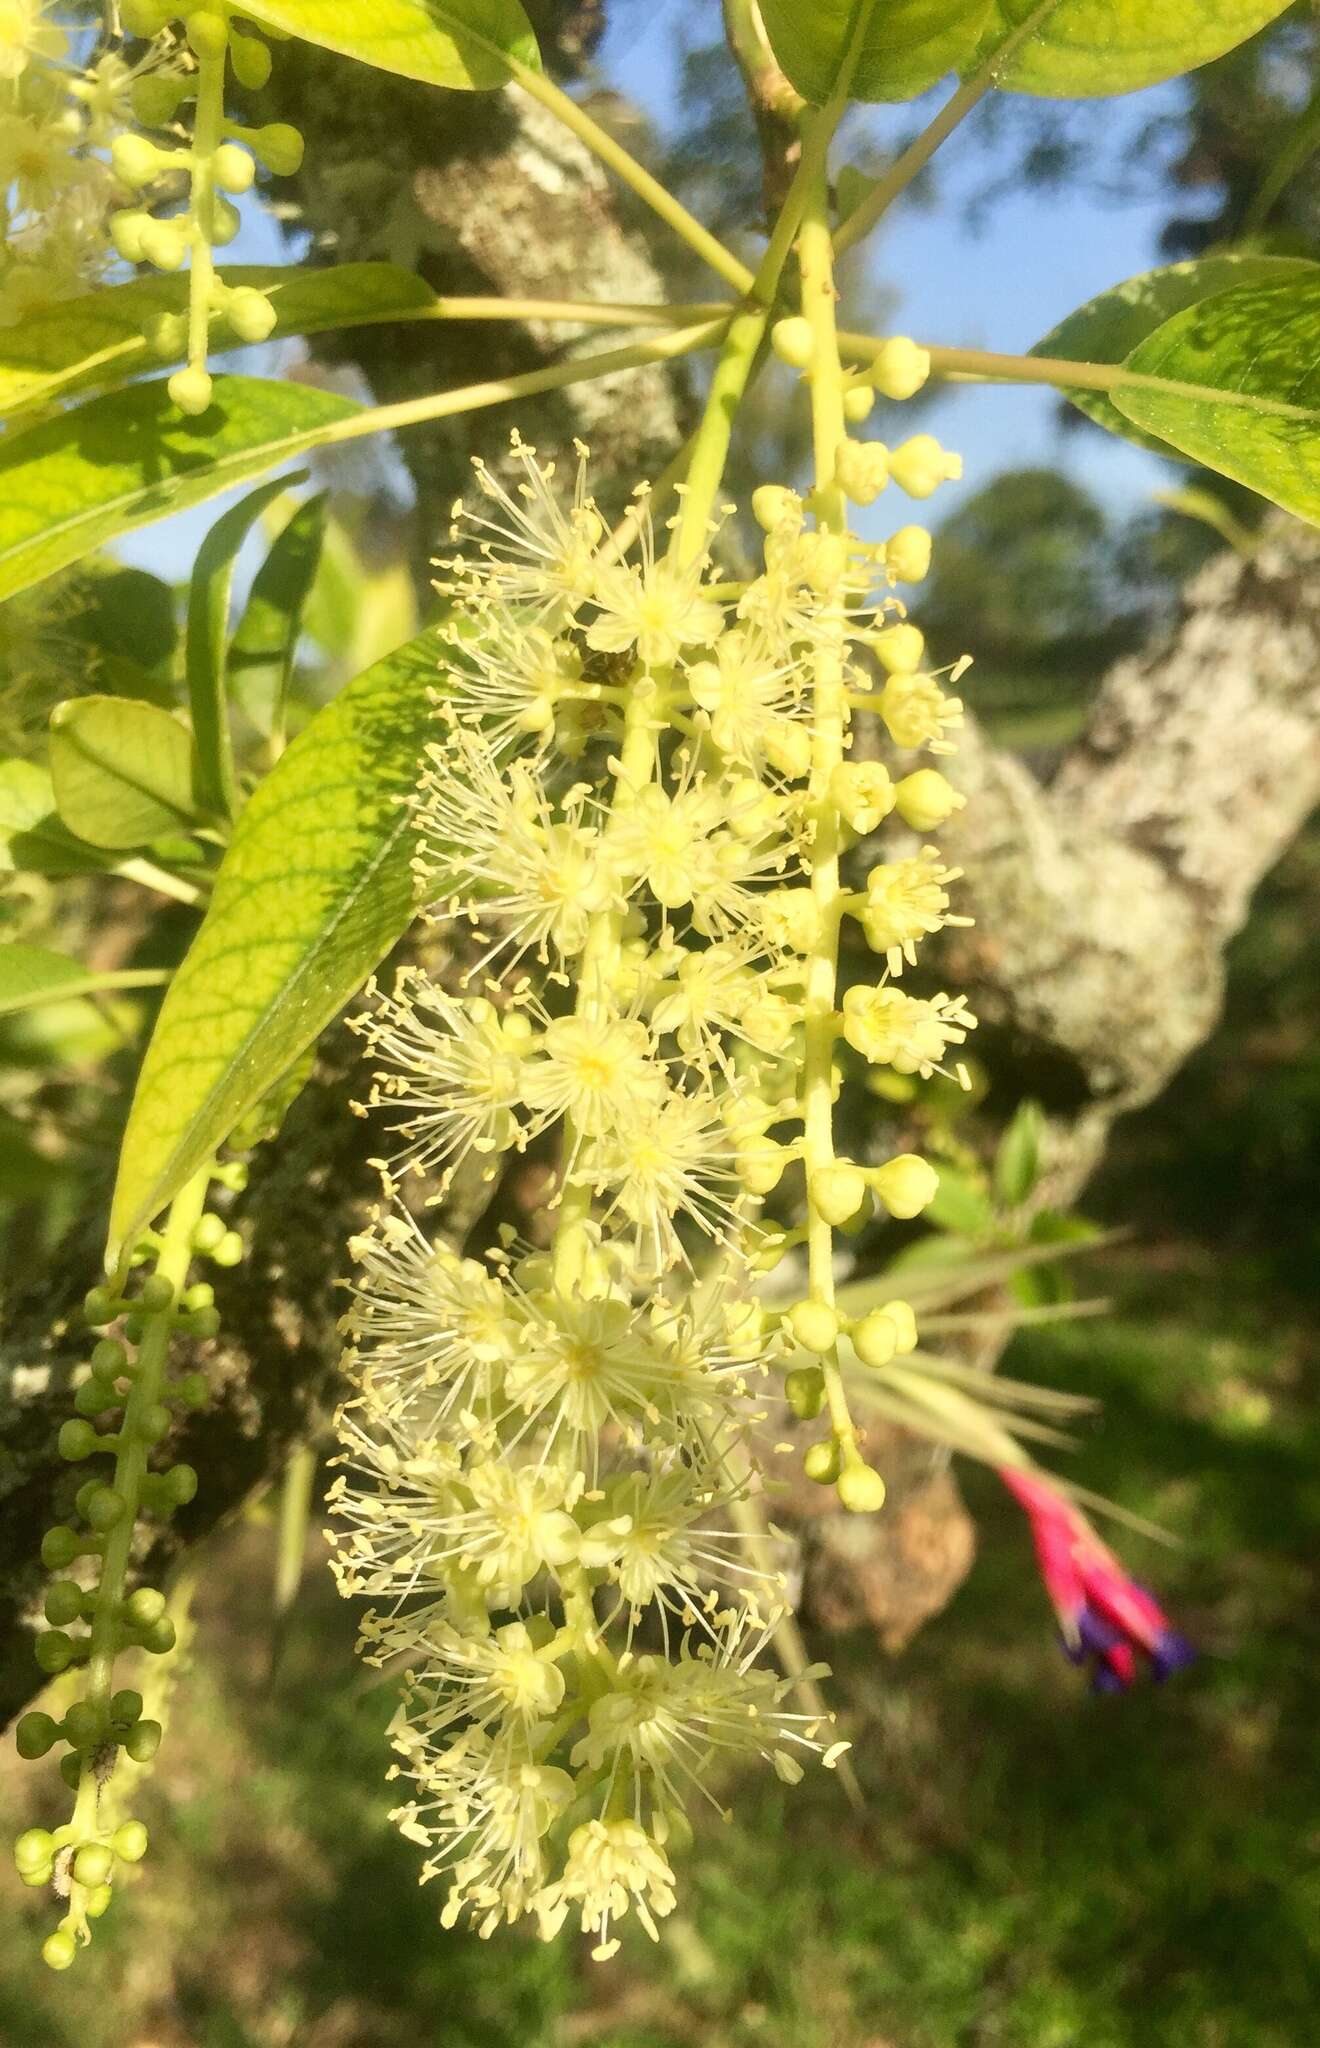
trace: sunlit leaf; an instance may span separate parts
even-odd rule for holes
[[[197,419],[181,416],[160,380],[99,397],[0,443],[0,599],[39,581],[119,535],[202,501],[307,451],[332,427],[363,410],[348,399],[303,385],[230,377],[216,379],[212,407]]]
[[[205,919],[168,992],[142,1069],[123,1146],[111,1222],[111,1258],[124,1239],[148,1222],[352,997],[405,928],[413,911],[412,836],[403,797],[415,786],[420,755],[434,716],[428,694],[441,682],[442,641],[428,632],[368,670],[316,715],[254,792],[239,818]]]
[[[1274,502],[1316,523],[1320,516],[1320,272],[1299,283],[1242,285],[1191,307],[1164,323],[1129,355],[1125,367],[1136,376],[1170,380],[1162,389],[1123,383],[1112,394],[1123,415],[1190,458],[1243,483]],[[1190,391],[1169,388],[1170,384],[1202,388]]]
[[[1004,90],[1054,97],[1097,97],[1126,93],[1187,72],[1237,46],[1285,12],[1292,0],[1059,0],[1003,67],[995,82]],[[1040,8],[1041,0],[998,0],[981,45],[982,56],[1002,42],[1006,34]]]
[[[151,703],[102,694],[66,700],[52,711],[49,756],[56,807],[65,826],[96,847],[126,849],[144,845],[193,821],[193,742],[183,725],[169,712]]]
[[[56,812],[54,792],[49,772],[43,765],[19,758],[0,761],[0,870],[43,874],[52,877],[98,871],[111,864],[109,856],[71,834]]]
[[[277,479],[256,489],[222,515],[205,537],[196,558],[190,584],[186,641],[186,671],[195,749],[194,776],[196,800],[202,809],[232,815],[237,803],[227,697],[228,637],[229,611],[234,570],[239,551],[262,512],[285,487],[286,480]]]
[[[504,52],[531,68],[540,69],[539,51],[528,20],[518,0],[260,0],[244,9],[250,18],[366,64],[451,90],[501,87],[510,78]]]
[[[901,101],[917,96],[950,71],[961,68],[974,52],[992,12],[992,0],[878,0],[873,7],[849,88],[852,98],[869,101]],[[796,89],[814,103],[822,103],[834,91],[856,13],[855,0],[761,0],[761,15],[777,60]]]
[[[229,687],[233,700],[259,731],[268,736],[283,734],[287,694],[305,607],[320,564],[329,499],[324,491],[298,505],[277,537],[253,580],[246,605],[229,647]]]
[[[1175,313],[1240,284],[1300,281],[1320,275],[1316,265],[1304,259],[1260,254],[1218,254],[1161,268],[1135,276],[1088,301],[1051,330],[1029,353],[1037,356],[1108,365],[1120,365],[1137,345]],[[1168,453],[1162,442],[1136,428],[1106,393],[1069,388],[1065,393],[1071,402],[1102,426],[1155,451]]]

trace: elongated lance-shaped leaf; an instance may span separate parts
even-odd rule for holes
[[[308,451],[329,428],[361,413],[364,408],[338,395],[294,384],[229,377],[216,380],[214,402],[207,412],[194,420],[179,414],[161,380],[97,398],[0,443],[0,599],[41,580],[121,534],[198,503]]]
[[[540,69],[539,52],[531,26],[518,0],[258,0],[244,10],[252,19],[371,66],[449,89],[472,90],[499,87],[509,80],[505,52],[532,69]]]
[[[1224,253],[1166,266],[1133,277],[1092,298],[1052,329],[1029,352],[1038,357],[1119,366],[1142,341],[1176,313],[1241,284],[1301,282],[1320,275],[1319,267],[1306,259],[1257,253]],[[1107,429],[1161,453],[1168,453],[1165,443],[1136,427],[1115,404],[1109,392],[1070,388],[1064,393],[1076,407]]]
[[[147,1224],[348,1002],[406,927],[413,912],[412,833],[404,799],[415,786],[421,754],[434,715],[429,694],[443,684],[444,642],[431,630],[367,670],[314,717],[247,801],[218,874],[210,908],[169,989],[143,1064],[124,1139],[112,1210],[108,1259],[114,1265],[121,1245]]]
[[[229,647],[228,676],[230,696],[262,733],[283,743],[287,697],[305,606],[321,560],[329,495],[322,491],[298,506],[272,544],[253,581],[248,600]]]
[[[148,370],[184,359],[189,291],[186,273],[142,278],[126,284],[109,286],[36,313],[0,331],[0,416],[10,419],[29,409],[89,390],[122,386]],[[224,266],[219,274],[225,285],[250,287],[269,293],[276,318],[273,336],[300,336],[349,325],[378,324],[436,305],[436,294],[416,275],[389,263],[359,263],[316,269],[282,266]],[[218,341],[227,336],[219,319],[213,331]]]
[[[238,805],[226,688],[229,609],[236,558],[252,527],[272,500],[298,477],[263,484],[222,515],[207,534],[197,554],[190,584],[186,642],[186,672],[195,748],[194,776],[197,801],[203,809],[232,817]]]
[[[1125,416],[1196,461],[1245,484],[1272,501],[1312,522],[1320,522],[1320,271],[1301,283],[1242,285],[1185,310],[1163,324],[1130,354],[1124,367],[1137,376],[1169,380],[1151,388],[1125,383],[1115,388],[1113,399]]]

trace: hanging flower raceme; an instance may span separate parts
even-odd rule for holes
[[[1115,1555],[1103,1544],[1083,1515],[1038,1472],[1004,1467],[998,1476],[1028,1514],[1042,1580],[1056,1611],[1065,1650],[1074,1661],[1089,1665],[1095,1690],[1124,1691],[1136,1681],[1143,1661],[1157,1682],[1194,1659],[1191,1645],[1175,1630],[1151,1594],[1131,1579]]]
[[[815,1299],[769,1314],[755,1297],[774,1239],[757,1220],[762,1199],[789,1173],[828,1231],[876,1199],[895,1215],[916,1216],[935,1193],[935,1172],[914,1154],[871,1166],[808,1158],[801,1066],[806,1033],[904,1073],[938,1067],[974,1024],[960,998],[910,996],[889,983],[947,922],[957,872],[921,843],[872,870],[862,892],[818,883],[823,821],[843,849],[887,824],[924,834],[957,800],[944,779],[846,758],[853,709],[870,710],[875,648],[889,685],[909,685],[904,744],[941,747],[958,710],[920,670],[921,635],[892,619],[891,575],[921,566],[915,531],[882,548],[816,526],[802,498],[778,488],[756,494],[766,561],[749,587],[720,587],[705,544],[661,546],[645,491],[635,500],[636,558],[616,558],[578,456],[565,498],[555,469],[516,439],[504,477],[477,465],[478,507],[455,512],[456,554],[442,566],[455,670],[414,805],[419,883],[437,923],[460,942],[448,987],[408,968],[361,1026],[376,1073],[368,1109],[389,1131],[382,1214],[358,1242],[336,1514],[341,1587],[375,1602],[361,1626],[364,1654],[407,1672],[393,1741],[411,1794],[397,1817],[447,1883],[446,1922],[468,1915],[483,1933],[528,1913],[550,1935],[571,1915],[611,1953],[616,1922],[631,1909],[650,1932],[675,1901],[671,1859],[714,1775],[739,1758],[767,1761],[787,1780],[840,1752],[820,1709],[762,1666],[783,1589],[736,1519],[748,1464],[742,1441],[773,1370],[803,1344],[825,1357],[850,1322]],[[511,1242],[482,1263],[432,1244],[399,1197],[482,1180],[553,1135],[560,1161],[541,1246]],[[855,915],[883,962],[876,986],[817,999],[842,914]],[[874,1507],[879,1483],[852,1440],[829,1454],[845,1505]],[[838,664],[836,757],[820,772],[821,664]],[[891,1303],[891,1350],[917,1342],[909,1308]]]

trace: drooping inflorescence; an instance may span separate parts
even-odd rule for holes
[[[946,750],[959,705],[920,667],[922,641],[890,590],[926,569],[929,539],[916,527],[867,543],[789,488],[762,487],[751,508],[765,536],[760,574],[730,586],[711,561],[715,526],[690,499],[662,538],[643,490],[634,505],[635,553],[621,558],[588,491],[584,450],[569,483],[514,437],[511,484],[477,464],[478,507],[456,512],[459,552],[443,566],[455,667],[415,805],[419,876],[436,922],[466,935],[446,987],[408,968],[363,1026],[376,1067],[370,1107],[391,1134],[382,1212],[357,1244],[335,1542],[342,1590],[369,1597],[364,1653],[406,1675],[393,1738],[408,1794],[396,1817],[448,1885],[445,1921],[468,1914],[483,1933],[530,1913],[549,1936],[571,1915],[611,1954],[613,1924],[632,1906],[649,1930],[675,1903],[671,1857],[719,1766],[753,1755],[794,1779],[811,1753],[832,1764],[844,1745],[759,1660],[781,1609],[782,1586],[737,1523],[747,1481],[746,1435],[782,1366],[792,1407],[831,1425],[805,1461],[854,1510],[877,1507],[884,1491],[848,1413],[835,1348],[850,1327],[828,1281],[833,1233],[881,1209],[910,1218],[932,1198],[937,1176],[914,1154],[876,1165],[836,1154],[830,1128],[841,1046],[910,1074],[946,1067],[974,1022],[959,998],[910,996],[898,984],[922,940],[954,920],[948,890],[958,877],[922,839],[961,801],[938,771],[850,756],[853,718],[875,710],[900,746]],[[554,1138],[560,1162],[542,1241],[477,1261],[431,1241],[403,1202],[418,1175],[434,1198],[458,1173],[494,1178],[512,1158]],[[858,1322],[856,1350],[879,1365],[917,1342],[912,1312],[898,1301]],[[842,918],[855,918],[878,957],[875,985],[835,993]],[[808,1291],[774,1310],[758,1298],[760,1275],[811,1239]],[[910,841],[850,885],[838,860],[894,815]],[[768,1226],[759,1209],[780,1184],[809,1212],[799,1231]],[[909,489],[953,471],[952,459],[910,443]],[[912,344],[891,344],[880,373],[915,384]],[[850,441],[869,497],[885,451]],[[868,387],[837,378],[858,418]]]

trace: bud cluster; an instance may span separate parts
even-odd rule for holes
[[[939,745],[959,709],[920,668],[921,640],[886,593],[929,557],[920,528],[871,544],[813,521],[811,503],[779,485],[755,493],[765,559],[755,579],[730,587],[681,519],[663,550],[640,492],[635,559],[621,559],[587,490],[584,450],[566,503],[553,469],[515,439],[512,489],[477,464],[481,507],[455,513],[461,551],[444,565],[454,668],[415,808],[418,877],[437,921],[470,926],[473,964],[454,988],[407,970],[362,1026],[377,1067],[370,1102],[393,1130],[385,1210],[357,1243],[336,1558],[343,1591],[372,1597],[361,1646],[407,1674],[393,1738],[410,1795],[396,1816],[449,1884],[445,1921],[468,1914],[483,1933],[530,1912],[548,1936],[572,1913],[610,1954],[612,1925],[631,1905],[648,1929],[674,1905],[670,1856],[689,1832],[684,1810],[714,1767],[743,1753],[797,1777],[799,1753],[841,1751],[755,1660],[777,1617],[782,1589],[733,1530],[745,1463],[733,1457],[768,1369],[833,1349],[848,1328],[859,1354],[879,1361],[916,1344],[912,1310],[896,1301],[853,1326],[817,1295],[773,1311],[758,1300],[757,1279],[795,1238],[758,1222],[761,1201],[794,1178],[826,1227],[854,1228],[876,1209],[910,1218],[932,1198],[935,1173],[913,1154],[875,1165],[813,1155],[806,1088],[824,1047],[826,1097],[837,1091],[836,1042],[909,1073],[934,1071],[974,1022],[957,999],[910,997],[894,986],[921,939],[950,922],[947,870],[928,846],[871,868],[863,892],[816,884],[823,825],[850,845],[895,816],[920,835],[961,800],[939,773],[844,759],[851,709],[906,690]],[[488,1178],[553,1132],[561,1160],[542,1247],[511,1240],[485,1263],[432,1244],[399,1199],[417,1175],[434,1198],[458,1172]],[[851,914],[885,962],[878,986],[819,1003],[820,967]],[[837,1431],[806,1457],[857,1512],[880,1505],[881,1482]],[[837,754],[821,772],[819,668],[846,642]],[[819,1408],[811,1366],[790,1370],[785,1391],[800,1415]]]

